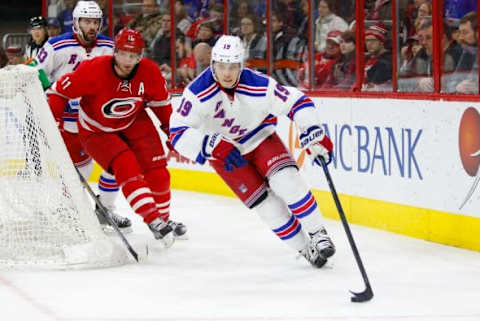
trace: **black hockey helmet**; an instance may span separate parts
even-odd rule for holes
[[[37,16],[30,18],[29,22],[30,28],[42,27],[46,27],[47,25],[46,19],[44,17],[40,16]]]

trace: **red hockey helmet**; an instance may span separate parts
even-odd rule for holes
[[[120,31],[115,38],[114,45],[116,50],[117,49],[136,53],[141,54],[145,47],[145,43],[143,38],[140,32],[133,29],[127,29],[125,28]]]

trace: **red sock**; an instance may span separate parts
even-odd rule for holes
[[[114,159],[112,163],[112,168],[115,174],[116,179],[126,199],[134,211],[141,216],[142,216],[145,223],[149,223],[159,216],[159,212],[152,192],[147,183],[144,179],[140,168],[134,154],[130,151],[125,151]]]
[[[169,217],[169,212],[171,195],[170,186],[170,174],[166,168],[155,168],[145,173],[145,178],[151,188],[154,199],[158,210],[160,215],[164,221],[168,221]]]

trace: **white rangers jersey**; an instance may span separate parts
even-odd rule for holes
[[[114,43],[110,38],[99,34],[96,41],[92,47],[85,47],[77,40],[77,36],[73,33],[69,32],[50,39],[39,51],[36,58],[38,62],[37,68],[43,69],[51,82],[54,82],[63,75],[76,69],[80,63],[84,60],[103,55],[112,55]],[[76,123],[78,116],[78,110],[79,100],[71,100],[66,108],[63,118],[64,124],[64,129],[70,132],[78,132]]]
[[[231,142],[244,154],[248,153],[256,148],[259,144],[276,130],[277,116],[285,115],[295,122],[301,132],[313,125],[319,125],[316,114],[314,103],[300,91],[293,87],[283,87],[272,78],[266,75],[258,73],[246,68],[241,73],[240,80],[234,91],[233,97],[224,91],[214,79],[209,67],[185,88],[180,105],[171,115],[170,124],[170,135],[171,143],[179,153],[193,160],[202,162],[202,149],[206,141],[205,136],[219,133],[227,140]]]

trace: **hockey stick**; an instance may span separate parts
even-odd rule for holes
[[[139,258],[137,252],[134,250],[116,224],[113,220],[108,212],[108,210],[100,201],[95,194],[86,180],[77,168],[75,167],[76,170],[84,187],[87,191],[90,196],[95,202],[99,209],[101,214],[115,230],[126,247],[135,260],[139,263]]]
[[[369,301],[373,296],[373,292],[366,272],[361,259],[348,223],[343,210],[335,188],[333,182],[326,164],[324,158],[320,156],[318,159],[320,161],[333,197],[349,242],[359,269],[363,278],[364,283],[366,287],[364,291],[360,292],[356,292],[350,291],[352,295],[351,300],[353,302],[362,302]]]

